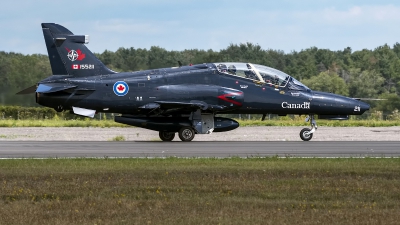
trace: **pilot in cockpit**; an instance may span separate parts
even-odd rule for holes
[[[227,66],[224,64],[219,64],[217,67],[217,68],[219,71],[220,72],[226,73],[227,71]]]
[[[244,71],[244,73],[246,77],[247,78],[252,79],[256,79],[257,80],[258,79],[254,71],[250,70],[248,71]]]
[[[251,66],[250,64],[246,64],[247,68],[249,69],[248,71],[244,71],[244,73],[246,77],[246,78],[253,79],[258,79],[255,72],[253,71]]]
[[[234,65],[230,65],[228,68],[228,73],[232,75],[236,75],[236,67]]]
[[[276,75],[275,75],[272,81],[273,84],[278,85],[279,85],[279,77]]]
[[[260,73],[260,74],[263,79],[265,83],[270,84],[271,84],[272,77],[271,76],[264,73]]]

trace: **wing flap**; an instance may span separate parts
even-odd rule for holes
[[[168,109],[177,108],[198,108],[204,110],[205,110],[208,108],[208,104],[204,102],[195,100],[193,100],[189,102],[182,102],[164,101],[156,101],[155,103],[159,104],[160,106],[160,107]]]
[[[205,102],[196,100],[193,100],[189,102],[162,101],[154,101],[156,102],[146,104],[139,107],[140,109],[149,110],[148,113],[155,113],[160,115],[165,114],[167,114],[179,112],[186,112],[195,111],[198,109],[205,111],[207,111],[205,110],[217,112],[215,111],[221,111],[225,109],[226,108],[225,106],[217,105],[210,105]]]

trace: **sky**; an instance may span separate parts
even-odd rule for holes
[[[286,53],[314,47],[336,51],[349,47],[354,51],[365,49],[374,49],[385,44],[392,45],[400,41],[400,1],[378,0],[262,0],[200,0],[90,0],[70,1],[52,0],[14,0],[12,1],[3,1],[0,6],[0,51],[28,54],[47,54],[40,23],[51,22],[63,25],[75,34],[90,36],[90,42],[87,47],[94,52],[101,53],[106,50],[115,51],[119,48],[144,48],[148,49],[152,46],[158,46],[170,50],[198,49],[219,51],[226,48],[231,44],[239,44],[248,42],[259,45],[264,49],[282,50]]]

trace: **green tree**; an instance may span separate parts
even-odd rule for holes
[[[376,108],[376,110],[381,111],[383,111],[384,115],[387,115],[393,112],[394,110],[399,109],[400,109],[400,98],[397,94],[391,93],[385,93],[379,96],[380,99],[384,99],[386,100],[378,101]]]
[[[258,63],[264,59],[266,54],[264,50],[262,49],[260,45],[255,45],[251,43],[249,43],[243,44],[243,43],[239,45],[230,44],[225,50],[221,50],[220,53],[223,57],[225,60],[223,61],[228,61],[247,62]]]
[[[393,46],[393,50],[396,54],[399,59],[400,57],[400,43],[396,42]]]
[[[365,98],[377,98],[379,94],[381,94],[384,90],[383,85],[385,80],[380,74],[375,71],[362,71],[359,69],[350,69],[349,74],[350,72],[350,77],[348,85],[349,87],[349,92],[350,96],[354,97]]]
[[[374,51],[374,56],[377,60],[376,66],[376,70],[385,78],[385,87],[389,93],[396,93],[397,89],[397,85],[396,84],[400,79],[400,61],[395,52],[386,44],[383,46],[378,47]]]
[[[304,51],[296,52],[295,51],[291,53],[291,60],[289,60],[289,63],[285,70],[285,72],[286,72],[294,77],[299,80],[306,79],[308,79],[318,74],[317,64],[318,66],[318,64],[315,59],[315,53],[318,49],[314,47],[315,48],[311,48]]]
[[[372,51],[370,50],[364,49],[360,51],[356,51],[351,55],[351,59],[353,63],[353,68],[360,68],[362,71],[367,70],[372,70],[376,68],[377,60]]]
[[[333,72],[331,72],[325,71],[327,72],[322,72],[317,76],[315,76],[309,79],[306,79],[302,80],[302,84],[303,83],[307,86],[313,90],[328,92],[329,92],[342,95],[348,95],[348,88],[346,84],[343,79],[339,77],[337,73]]]

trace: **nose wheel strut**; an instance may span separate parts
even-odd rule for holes
[[[310,121],[311,126],[311,130],[310,128],[305,128],[300,131],[300,138],[304,141],[308,141],[312,139],[313,135],[313,134],[317,129],[317,124],[314,118],[314,115],[308,115],[310,116],[306,117],[306,122]]]

